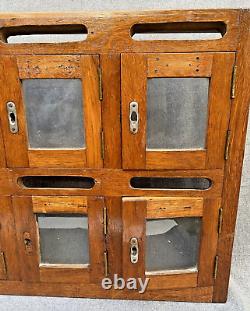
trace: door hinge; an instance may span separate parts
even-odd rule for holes
[[[103,210],[103,229],[104,235],[107,235],[107,207],[104,207]]]
[[[218,234],[222,233],[221,232],[222,227],[223,215],[223,208],[219,208],[218,223]]]
[[[99,100],[102,101],[103,99],[103,88],[102,75],[102,71],[100,66],[99,65],[98,70],[99,86]]]
[[[104,160],[104,133],[102,129],[100,134],[101,138],[100,137],[101,141],[101,159]]]
[[[229,157],[230,145],[231,132],[232,131],[228,130],[226,136],[225,152],[224,156],[225,160],[228,160]]]
[[[106,278],[108,275],[108,254],[107,249],[104,253],[104,272]]]
[[[217,278],[218,266],[218,255],[216,255],[214,261],[214,267],[213,276],[215,280]]]
[[[5,257],[4,252],[0,252],[0,279],[6,279],[7,277],[7,270]]]
[[[237,68],[237,66],[235,66],[234,65],[232,74],[231,87],[231,98],[234,99],[235,97],[236,80]]]

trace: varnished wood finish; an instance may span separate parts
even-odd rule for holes
[[[104,148],[104,168],[122,168],[121,159],[121,129],[120,114],[121,116],[120,101],[121,93],[120,89],[121,71],[121,67],[120,54],[102,54],[100,58],[102,77],[103,99],[101,103],[102,109],[102,124],[103,128]]]
[[[177,217],[188,217],[203,216],[203,199],[201,198],[179,197],[180,198],[174,197],[161,197],[157,198],[147,197],[142,197],[143,201],[145,199],[147,203],[147,210],[146,215],[147,219],[160,218],[166,218],[166,213],[168,218]]]
[[[206,161],[206,151],[166,151],[167,150],[152,151],[151,149],[147,149],[146,154],[146,169],[161,169],[164,167],[172,167],[175,169],[205,169]]]
[[[20,267],[18,259],[17,241],[16,237],[15,224],[12,206],[11,205],[11,197],[0,197],[0,253],[1,251],[0,260],[0,279],[7,279],[11,281],[16,280],[20,280]]]
[[[202,287],[178,289],[154,290],[145,292],[143,295],[138,293],[138,291],[120,290],[103,290],[99,285],[93,284],[87,284],[81,283],[77,284],[49,283],[38,283],[16,282],[0,282],[0,293],[11,294],[50,296],[56,296],[63,297],[61,296],[76,297],[98,297],[107,299],[109,298],[118,299],[155,300],[189,301],[196,302],[211,302],[212,300],[213,287]]]
[[[27,57],[23,56],[13,57],[1,57],[2,71],[4,71],[2,86],[2,99],[1,112],[4,136],[4,142],[6,146],[7,156],[7,163],[9,167],[66,167],[70,168],[79,167],[94,167],[98,168],[103,166],[103,162],[101,158],[101,108],[98,91],[99,80],[98,76],[99,56],[90,55],[81,55],[77,56],[73,55],[61,56],[56,55],[34,56]],[[84,121],[86,137],[86,148],[70,150],[65,149],[33,149],[29,148],[27,140],[27,129],[25,123],[25,112],[22,96],[22,88],[20,79],[44,79],[47,78],[61,78],[65,79],[82,78],[83,94],[83,101]],[[19,129],[18,133],[14,134],[10,133],[7,116],[6,105],[7,101],[13,101],[17,107],[17,116]],[[17,145],[20,152],[18,158],[13,151]]]
[[[85,195],[118,196],[175,196],[186,197],[184,196],[197,197],[208,197],[212,198],[221,196],[222,188],[223,174],[223,170],[196,170],[195,172],[190,170],[186,171],[180,170],[178,172],[174,170],[156,171],[128,171],[108,169],[96,170],[98,169],[89,169],[85,170],[81,169],[56,169],[28,168],[30,169],[0,170],[0,179],[5,180],[5,184],[2,190],[0,187],[0,194],[3,195],[9,194],[28,195],[60,195]],[[132,188],[130,185],[130,180],[134,177],[203,177],[211,180],[212,184],[210,188],[206,190],[172,189],[148,189]],[[92,189],[54,188],[27,188],[21,185],[19,179],[23,176],[80,176],[91,177],[95,179],[95,184]]]
[[[201,230],[200,252],[199,261],[199,265],[198,286],[212,286],[214,282],[214,270],[216,251],[219,230],[218,226],[219,220],[218,222],[219,214],[219,208],[221,208],[221,199],[205,199],[204,202],[204,208],[203,221]]]
[[[88,197],[87,203],[88,205],[88,215],[89,223],[88,227],[89,241],[90,268],[90,283],[96,283],[100,284],[103,277],[105,277],[104,268],[104,258],[105,244],[103,232],[103,218],[104,198],[100,197]]]
[[[62,167],[62,166],[70,168],[79,167],[85,167],[86,165],[86,150],[73,150],[69,152],[68,150],[53,150],[51,153],[51,150],[30,149],[28,152],[28,155],[30,167],[51,167],[53,168],[58,167]]]
[[[176,274],[162,275],[151,275],[147,273],[146,276],[150,278],[148,289],[151,290],[173,289],[176,289],[197,287],[197,273]]]
[[[68,284],[74,283],[78,283],[76,284],[83,283],[89,283],[89,270],[87,269],[58,267],[59,268],[53,267],[46,267],[40,266],[40,281],[43,282],[48,283],[52,282],[59,283],[70,283]]]
[[[232,107],[230,123],[229,127],[232,135],[230,141],[230,154],[225,169],[224,187],[222,196],[223,216],[222,232],[219,238],[217,252],[219,257],[218,264],[218,271],[214,289],[213,301],[218,302],[225,302],[227,298],[228,284],[229,280],[231,260],[235,226],[237,211],[240,186],[242,166],[244,154],[246,134],[248,119],[250,96],[250,63],[249,59],[250,39],[250,11],[243,11],[241,18],[241,39],[238,48],[239,51],[236,58],[237,71],[236,90],[237,94],[232,103]]]
[[[32,198],[33,208],[33,212],[36,213],[66,213],[87,214],[87,197],[81,196],[33,196]]]
[[[4,251],[3,253],[1,250],[0,255],[0,280],[7,280],[7,276],[6,263]]]
[[[238,32],[240,10],[198,10],[149,11],[121,12],[101,12],[53,13],[1,13],[0,18],[2,30],[1,31],[3,38],[12,31],[18,32],[18,26],[23,26],[26,30],[30,28],[29,25],[57,25],[55,26],[77,24],[86,26],[88,30],[88,36],[86,40],[81,42],[76,42],[53,44],[12,44],[0,43],[0,53],[28,54],[66,54],[116,52],[178,52],[207,51],[235,51],[239,38],[239,30]],[[202,22],[206,24],[219,21],[224,22],[227,26],[227,33],[221,40],[197,40],[199,41],[188,40],[178,41],[174,40],[164,41],[160,40],[148,41],[136,41],[131,38],[130,30],[134,24],[141,23],[162,23],[185,22]]]
[[[123,229],[122,224],[122,199],[119,197],[105,197],[105,205],[107,209],[107,227],[106,242],[106,246],[108,253],[108,273],[110,277],[116,274],[121,277],[122,273],[122,233]]]
[[[211,79],[210,83],[209,102],[209,111],[210,117],[208,121],[207,148],[206,168],[219,168],[223,167],[224,163],[225,146],[226,142],[227,133],[231,104],[230,96],[231,90],[231,80],[235,56],[235,53],[219,53],[214,55]]]
[[[5,151],[3,139],[1,125],[1,119],[0,122],[0,166],[1,168],[6,167],[6,164]]]
[[[145,128],[146,120],[146,85],[147,81],[145,73],[147,69],[146,58],[140,54],[123,54],[121,60],[121,77],[122,99],[122,167],[125,169],[131,169],[135,168],[140,169],[144,169],[146,164],[146,154],[145,150],[146,146],[146,126]],[[139,107],[138,109],[139,117],[139,125],[138,132],[135,134],[130,132],[129,123],[129,117],[130,103],[134,101],[137,102]]]
[[[13,199],[15,218],[17,225],[18,249],[20,257],[24,257],[24,261],[21,270],[22,280],[27,280],[27,282],[39,281],[44,282],[61,282],[78,283],[81,277],[83,282],[99,283],[104,276],[103,265],[104,240],[103,231],[103,212],[104,200],[100,197],[69,197],[15,197]],[[38,230],[38,226],[36,222],[36,213],[55,213],[59,215],[72,213],[72,208],[74,213],[83,214],[88,215],[88,226],[90,262],[89,265],[68,265],[40,264],[39,234]],[[25,247],[25,237],[29,237],[31,241],[31,250]],[[77,207],[77,211],[73,209]],[[46,201],[47,206],[44,206]],[[77,276],[75,280],[73,278]]]
[[[22,265],[20,265],[21,271],[21,280],[28,282],[38,282],[40,278],[39,273],[39,248],[37,236],[38,234],[38,230],[35,216],[32,210],[32,199],[29,197],[13,197],[12,199],[15,218],[17,238],[18,248],[18,257],[22,259]],[[31,241],[31,250],[27,251],[25,244],[25,233],[28,233]]]
[[[15,57],[10,55],[5,55],[0,57],[0,98],[1,102],[0,109],[0,114],[2,130],[4,140],[6,155],[7,167],[25,167],[29,166],[29,161],[27,151],[26,122],[24,118],[24,108],[23,104],[21,88],[21,84],[18,75],[18,69]],[[6,105],[8,101],[14,102],[16,107],[18,127],[19,128],[18,133],[14,134],[11,133],[9,127]]]
[[[84,55],[80,57],[82,58],[81,67],[83,77],[82,84],[83,82],[84,106],[84,118],[86,143],[87,147],[86,152],[87,163],[87,167],[95,168],[99,168],[103,167],[103,162],[101,154],[101,132],[102,128],[101,119],[101,103],[99,99],[99,79],[98,75],[99,57],[97,56],[88,56]]]
[[[224,154],[230,110],[230,98],[231,82],[234,60],[234,53],[205,53],[199,54],[195,53],[181,54],[122,54],[122,69],[121,74],[122,84],[122,94],[123,152],[123,169],[190,169],[223,168],[224,162]],[[146,88],[147,78],[153,78],[154,77],[209,77],[211,81],[209,89],[208,108],[208,123],[206,133],[206,145],[204,150],[182,150],[150,149],[146,148],[147,124],[147,86]],[[138,102],[139,110],[139,131],[135,134],[130,132],[129,125],[129,105],[132,100]]]
[[[131,201],[124,199],[122,209],[123,231],[122,251],[123,265],[123,277],[126,279],[133,277],[136,278],[140,277],[143,278],[145,274],[145,232],[146,206],[146,202],[142,200],[135,200]],[[130,242],[131,238],[136,238],[138,242],[138,251],[139,251],[137,263],[131,263],[130,256]]]
[[[21,55],[17,57],[17,61],[20,79],[31,79],[59,78],[70,79],[77,78],[81,78],[81,71],[80,66],[81,68],[80,56],[66,56],[62,55],[58,56],[57,55],[51,56],[46,55],[44,56],[35,56],[33,55],[28,57]]]
[[[159,289],[180,287],[180,282],[184,288],[189,281],[189,286],[202,286],[213,285],[214,279],[214,261],[216,254],[216,250],[218,234],[218,213],[220,206],[220,199],[208,200],[203,201],[201,198],[174,198],[169,197],[153,198],[148,197],[134,198],[131,197],[127,198],[123,198],[123,214],[124,236],[123,246],[125,243],[125,249],[123,249],[123,258],[127,261],[123,262],[123,266],[127,272],[128,267],[135,267],[136,265],[131,265],[128,256],[128,247],[126,241],[135,236],[139,235],[142,242],[142,249],[145,249],[144,242],[146,238],[145,232],[134,232],[138,227],[139,218],[141,225],[141,230],[144,228],[146,219],[151,219],[187,217],[201,217],[202,227],[200,241],[200,255],[198,259],[198,273],[190,273],[188,269],[178,273],[176,271],[146,272],[146,276],[149,277],[152,288],[157,288]],[[139,207],[139,203],[144,204],[140,208],[141,210],[140,217],[145,217],[144,221],[137,216]],[[143,208],[146,204],[146,214]],[[140,267],[140,273],[143,273],[142,267]],[[144,261],[138,263],[142,266]],[[131,274],[134,273],[129,270]],[[183,283],[181,281],[183,277]],[[177,277],[175,278],[176,273]]]
[[[210,77],[211,73],[213,58],[213,54],[196,53],[188,54],[183,53],[181,54],[177,53],[173,54],[163,53],[165,54],[150,54],[147,60],[147,74],[148,78],[155,77],[176,77],[180,76],[185,77]]]
[[[40,13],[0,13],[0,219],[0,294],[56,296],[206,302],[221,302],[226,301],[243,156],[249,103],[249,26],[250,14],[248,10],[184,10],[178,11]],[[205,150],[183,150],[146,150],[146,80],[155,77],[205,77],[210,79],[208,128]],[[70,150],[55,150],[29,149],[28,142],[21,79],[47,78],[82,79],[86,148]],[[145,219],[200,216],[202,224],[197,272],[185,270],[154,273],[145,273]],[[40,263],[38,226],[36,220],[36,213],[53,214],[82,214],[88,216],[90,263],[85,265],[45,265]],[[134,188],[129,184],[132,177],[205,177],[213,182],[208,190],[152,189]],[[25,188],[20,181],[21,176],[80,176],[91,177],[96,181],[93,189],[41,188]],[[88,34],[86,40],[76,42],[11,44],[6,42],[9,35],[36,33],[65,33],[66,26],[70,34],[82,30]],[[134,33],[170,31],[209,31],[212,27],[222,32],[222,38],[214,40],[135,40],[131,37]],[[105,274],[104,251],[107,255],[107,275],[112,279],[114,274],[125,277],[150,277],[148,289],[142,294],[135,290],[103,290],[100,283]],[[17,110],[19,130],[17,134],[10,134],[5,102],[15,101]],[[129,132],[129,104],[132,100],[139,103],[139,131],[135,135]],[[132,236],[139,239],[139,263],[131,264],[129,256],[129,242]],[[233,65],[237,65],[235,99],[230,99]],[[228,161],[224,157],[227,129],[231,131]],[[221,232],[218,232],[219,208],[223,208]],[[218,256],[218,269],[216,279],[214,273],[214,259]],[[32,243],[25,246],[24,239],[30,239]]]

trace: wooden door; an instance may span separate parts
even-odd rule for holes
[[[128,169],[199,169],[222,168],[224,164],[224,155],[230,111],[230,102],[231,80],[235,55],[231,53],[189,53],[131,54],[122,54],[121,74],[122,78],[122,146],[123,168]]]
[[[26,282],[86,283],[99,283],[104,276],[105,271],[104,258],[103,215],[103,198],[99,197],[67,196],[55,197],[57,196],[35,196],[31,197],[13,197],[13,205],[15,217],[19,256],[21,263],[21,271],[22,279]]]
[[[102,167],[101,144],[101,106],[99,100],[99,84],[98,75],[99,57],[95,55],[38,55],[34,56],[2,56],[0,62],[0,78],[1,120],[8,167],[90,167],[97,168]]]
[[[123,274],[126,279],[132,277],[149,278],[148,290],[178,288],[183,288],[203,286],[212,286],[214,282],[214,268],[216,257],[216,250],[218,234],[218,223],[220,203],[220,199],[205,199],[201,197],[127,197],[123,199]]]

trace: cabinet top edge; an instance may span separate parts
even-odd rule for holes
[[[171,14],[189,13],[198,14],[210,14],[208,13],[215,14],[215,13],[222,14],[238,14],[241,12],[249,12],[250,9],[242,8],[232,9],[194,9],[172,10],[136,10],[132,11],[128,10],[100,11],[80,11],[50,12],[52,11],[44,12],[35,11],[33,12],[4,12],[0,13],[0,18],[30,18],[39,16],[40,17],[49,17],[47,16],[55,17],[62,16],[68,17],[72,16],[79,17],[101,17],[105,18],[124,16],[129,16],[133,17],[140,16],[149,16],[153,17],[158,15]]]

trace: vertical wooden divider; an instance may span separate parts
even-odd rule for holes
[[[200,256],[199,261],[198,286],[212,286],[214,282],[214,262],[216,254],[217,243],[218,239],[218,223],[219,209],[221,206],[221,199],[220,198],[216,199],[205,199],[204,202],[203,224],[202,228],[201,237]]]
[[[99,57],[95,55],[92,56],[88,55],[81,55],[81,68],[83,77],[83,81],[82,83],[83,87],[84,105],[84,111],[85,137],[87,149],[86,148],[87,167],[92,168],[103,168],[103,161],[101,155],[101,130],[102,126],[101,117],[101,103],[99,99],[99,79],[98,75]]]
[[[28,167],[29,165],[27,149],[26,126],[24,107],[22,96],[21,81],[20,83],[17,64],[15,56],[1,56],[0,61],[0,99],[1,103],[0,108],[0,116],[5,147],[7,164],[8,167]],[[15,103],[17,114],[18,129],[18,133],[14,134],[10,132],[8,119],[7,114],[6,104],[9,100]]]
[[[242,12],[241,25],[241,36],[239,46],[239,51],[236,58],[237,71],[236,90],[236,96],[232,103],[232,107],[230,125],[231,134],[229,159],[226,163],[225,169],[224,186],[222,199],[223,217],[222,231],[219,237],[217,252],[218,256],[218,268],[217,277],[215,281],[213,300],[215,302],[225,302],[227,298],[229,277],[230,273],[233,243],[234,239],[234,234],[237,212],[242,168],[244,153],[248,119],[250,95],[250,61],[249,57],[250,43],[250,11],[246,11]]]
[[[1,119],[0,121],[0,168],[6,167],[6,161],[5,150],[3,138],[1,124]]]
[[[122,164],[124,169],[145,169],[146,165],[146,105],[147,83],[147,62],[146,57],[142,54],[135,54],[122,54],[121,63],[121,75],[122,79],[121,83],[122,91]],[[129,117],[130,103],[135,100],[138,103],[139,123],[138,133],[134,134],[130,132]]]
[[[102,76],[103,98],[101,103],[102,107],[102,119],[104,134],[104,168],[121,168],[121,124],[120,120],[121,116],[121,108],[120,106],[121,100],[120,96],[121,70],[120,54],[102,54],[100,57]]]
[[[120,276],[122,275],[122,216],[122,197],[105,197],[105,202],[107,209],[107,233],[106,242],[108,253],[109,275],[112,279],[115,273]]]
[[[210,85],[210,93],[209,100],[210,104],[208,112],[210,116],[208,126],[208,131],[207,135],[208,139],[207,144],[207,149],[206,168],[223,168],[226,139],[229,122],[231,103],[230,97],[232,72],[235,59],[235,53],[218,53],[213,56],[212,75]]]
[[[16,229],[17,236],[18,252],[19,256],[18,263],[21,268],[21,277],[23,281],[28,282],[37,282],[40,280],[39,263],[39,255],[38,234],[38,230],[35,215],[32,208],[32,201],[31,197],[12,197],[13,208],[15,217]],[[27,252],[25,245],[25,237],[28,236],[27,233],[29,234],[31,242],[31,250]]]
[[[15,224],[12,206],[11,197],[0,197],[0,251],[4,253],[3,257],[3,264],[5,264],[6,276],[7,279],[12,281],[15,280],[20,280],[20,270],[18,253],[17,248],[17,244],[15,228]]]
[[[123,231],[123,241],[122,252],[123,264],[122,262],[123,270],[123,277],[126,279],[133,277],[134,278],[145,278],[145,236],[146,208],[146,201],[139,200],[141,201],[124,200],[122,209]],[[130,256],[130,241],[133,237],[138,240],[139,250],[138,263],[131,263]]]
[[[96,283],[101,284],[101,280],[105,277],[104,260],[105,243],[104,236],[103,222],[103,218],[104,198],[102,197],[94,197],[90,196],[87,200],[88,210],[89,234],[89,243],[90,265],[90,279],[91,283]]]

